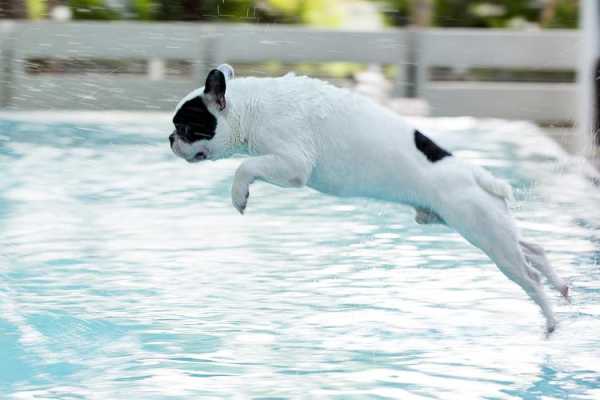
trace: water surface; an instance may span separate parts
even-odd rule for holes
[[[511,206],[525,235],[543,245],[558,273],[573,282],[573,302],[570,306],[547,288],[561,325],[548,340],[543,335],[544,321],[536,306],[482,254],[445,226],[418,226],[409,207],[362,199],[339,199],[308,190],[286,190],[259,183],[253,186],[246,216],[239,216],[230,204],[229,191],[233,173],[241,159],[190,165],[172,155],[168,148],[169,116],[157,114],[56,115],[37,114],[0,117],[0,397],[9,399],[60,398],[92,399],[287,398],[494,399],[600,399],[600,190],[585,176],[592,174],[582,161],[568,156],[530,124],[466,119],[415,120],[419,127],[457,155],[485,167],[514,184],[517,201]]]

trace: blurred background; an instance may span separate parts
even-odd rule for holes
[[[545,127],[567,147],[581,149],[584,133],[578,136],[572,126],[592,111],[583,111],[578,101],[576,79],[582,68],[579,30],[581,1],[575,0],[294,0],[0,0],[0,43],[3,68],[0,72],[0,110],[115,110],[170,111],[183,95],[202,84],[207,70],[223,62],[233,64],[239,76],[275,76],[291,71],[327,79],[337,85],[352,87],[405,115],[458,116],[528,120]],[[590,123],[585,122],[583,130],[591,132]]]
[[[406,26],[412,24],[427,26],[452,27],[513,28],[533,27],[554,28],[577,28],[579,0],[340,0],[145,0],[1,0],[0,5],[0,15],[6,18],[98,20],[189,21],[247,22],[268,23],[304,24],[314,26],[343,27],[358,19],[383,26]]]
[[[599,146],[593,142],[600,89],[600,8],[598,0],[225,0],[0,0],[0,399],[91,399],[305,398],[594,400],[600,398],[600,190],[600,174],[587,160],[597,158]],[[479,251],[446,226],[417,226],[412,208],[382,201],[324,196],[312,190],[283,190],[260,182],[252,186],[249,209],[242,218],[230,205],[231,182],[241,158],[189,165],[172,153],[168,144],[173,109],[184,95],[203,85],[208,71],[224,62],[234,65],[238,76],[279,76],[291,71],[320,78],[364,94],[401,115],[454,155],[512,183],[516,199],[510,206],[525,237],[543,246],[558,274],[572,284],[572,303],[567,304],[556,291],[547,291],[561,325],[547,340],[537,307]]]

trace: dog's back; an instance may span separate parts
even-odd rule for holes
[[[309,185],[321,191],[344,196],[368,196],[382,198],[394,196],[395,201],[417,202],[415,190],[405,195],[397,190],[403,187],[415,188],[416,182],[425,178],[421,175],[429,163],[415,147],[415,129],[397,115],[363,96],[316,79],[288,75],[278,78],[245,78],[232,81],[230,95],[234,101],[244,101],[257,109],[250,115],[259,116],[243,124],[248,130],[271,130],[263,133],[277,140],[276,136],[287,130],[295,130],[294,136],[286,139],[294,141],[296,146],[304,146],[306,152],[314,153],[316,163]]]

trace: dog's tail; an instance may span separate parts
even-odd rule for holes
[[[479,186],[491,194],[499,197],[506,200],[514,200],[512,188],[509,183],[495,177],[485,169],[476,167],[474,171],[474,175],[475,179]]]

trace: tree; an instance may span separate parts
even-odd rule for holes
[[[554,18],[559,1],[557,0],[548,0],[542,11],[540,19],[540,25],[543,26],[548,26],[549,24]]]
[[[22,19],[27,17],[27,9],[26,5],[25,0],[0,0],[0,18],[17,19]]]
[[[433,4],[433,25],[441,27],[462,27],[501,28],[509,26],[512,21],[519,20],[537,23],[544,27],[559,28],[576,28],[578,21],[579,0],[546,0],[545,5],[538,1],[514,0],[431,0]],[[394,26],[402,26],[411,23],[423,24],[427,19],[418,16],[414,10],[427,10],[424,6],[429,0],[370,0],[385,5],[384,12],[389,23]]]
[[[69,5],[72,11],[74,19],[95,20],[108,20],[119,19],[120,17],[119,13],[106,6],[103,0],[69,0]]]
[[[412,0],[412,24],[423,27],[431,25],[433,16],[433,0]]]

